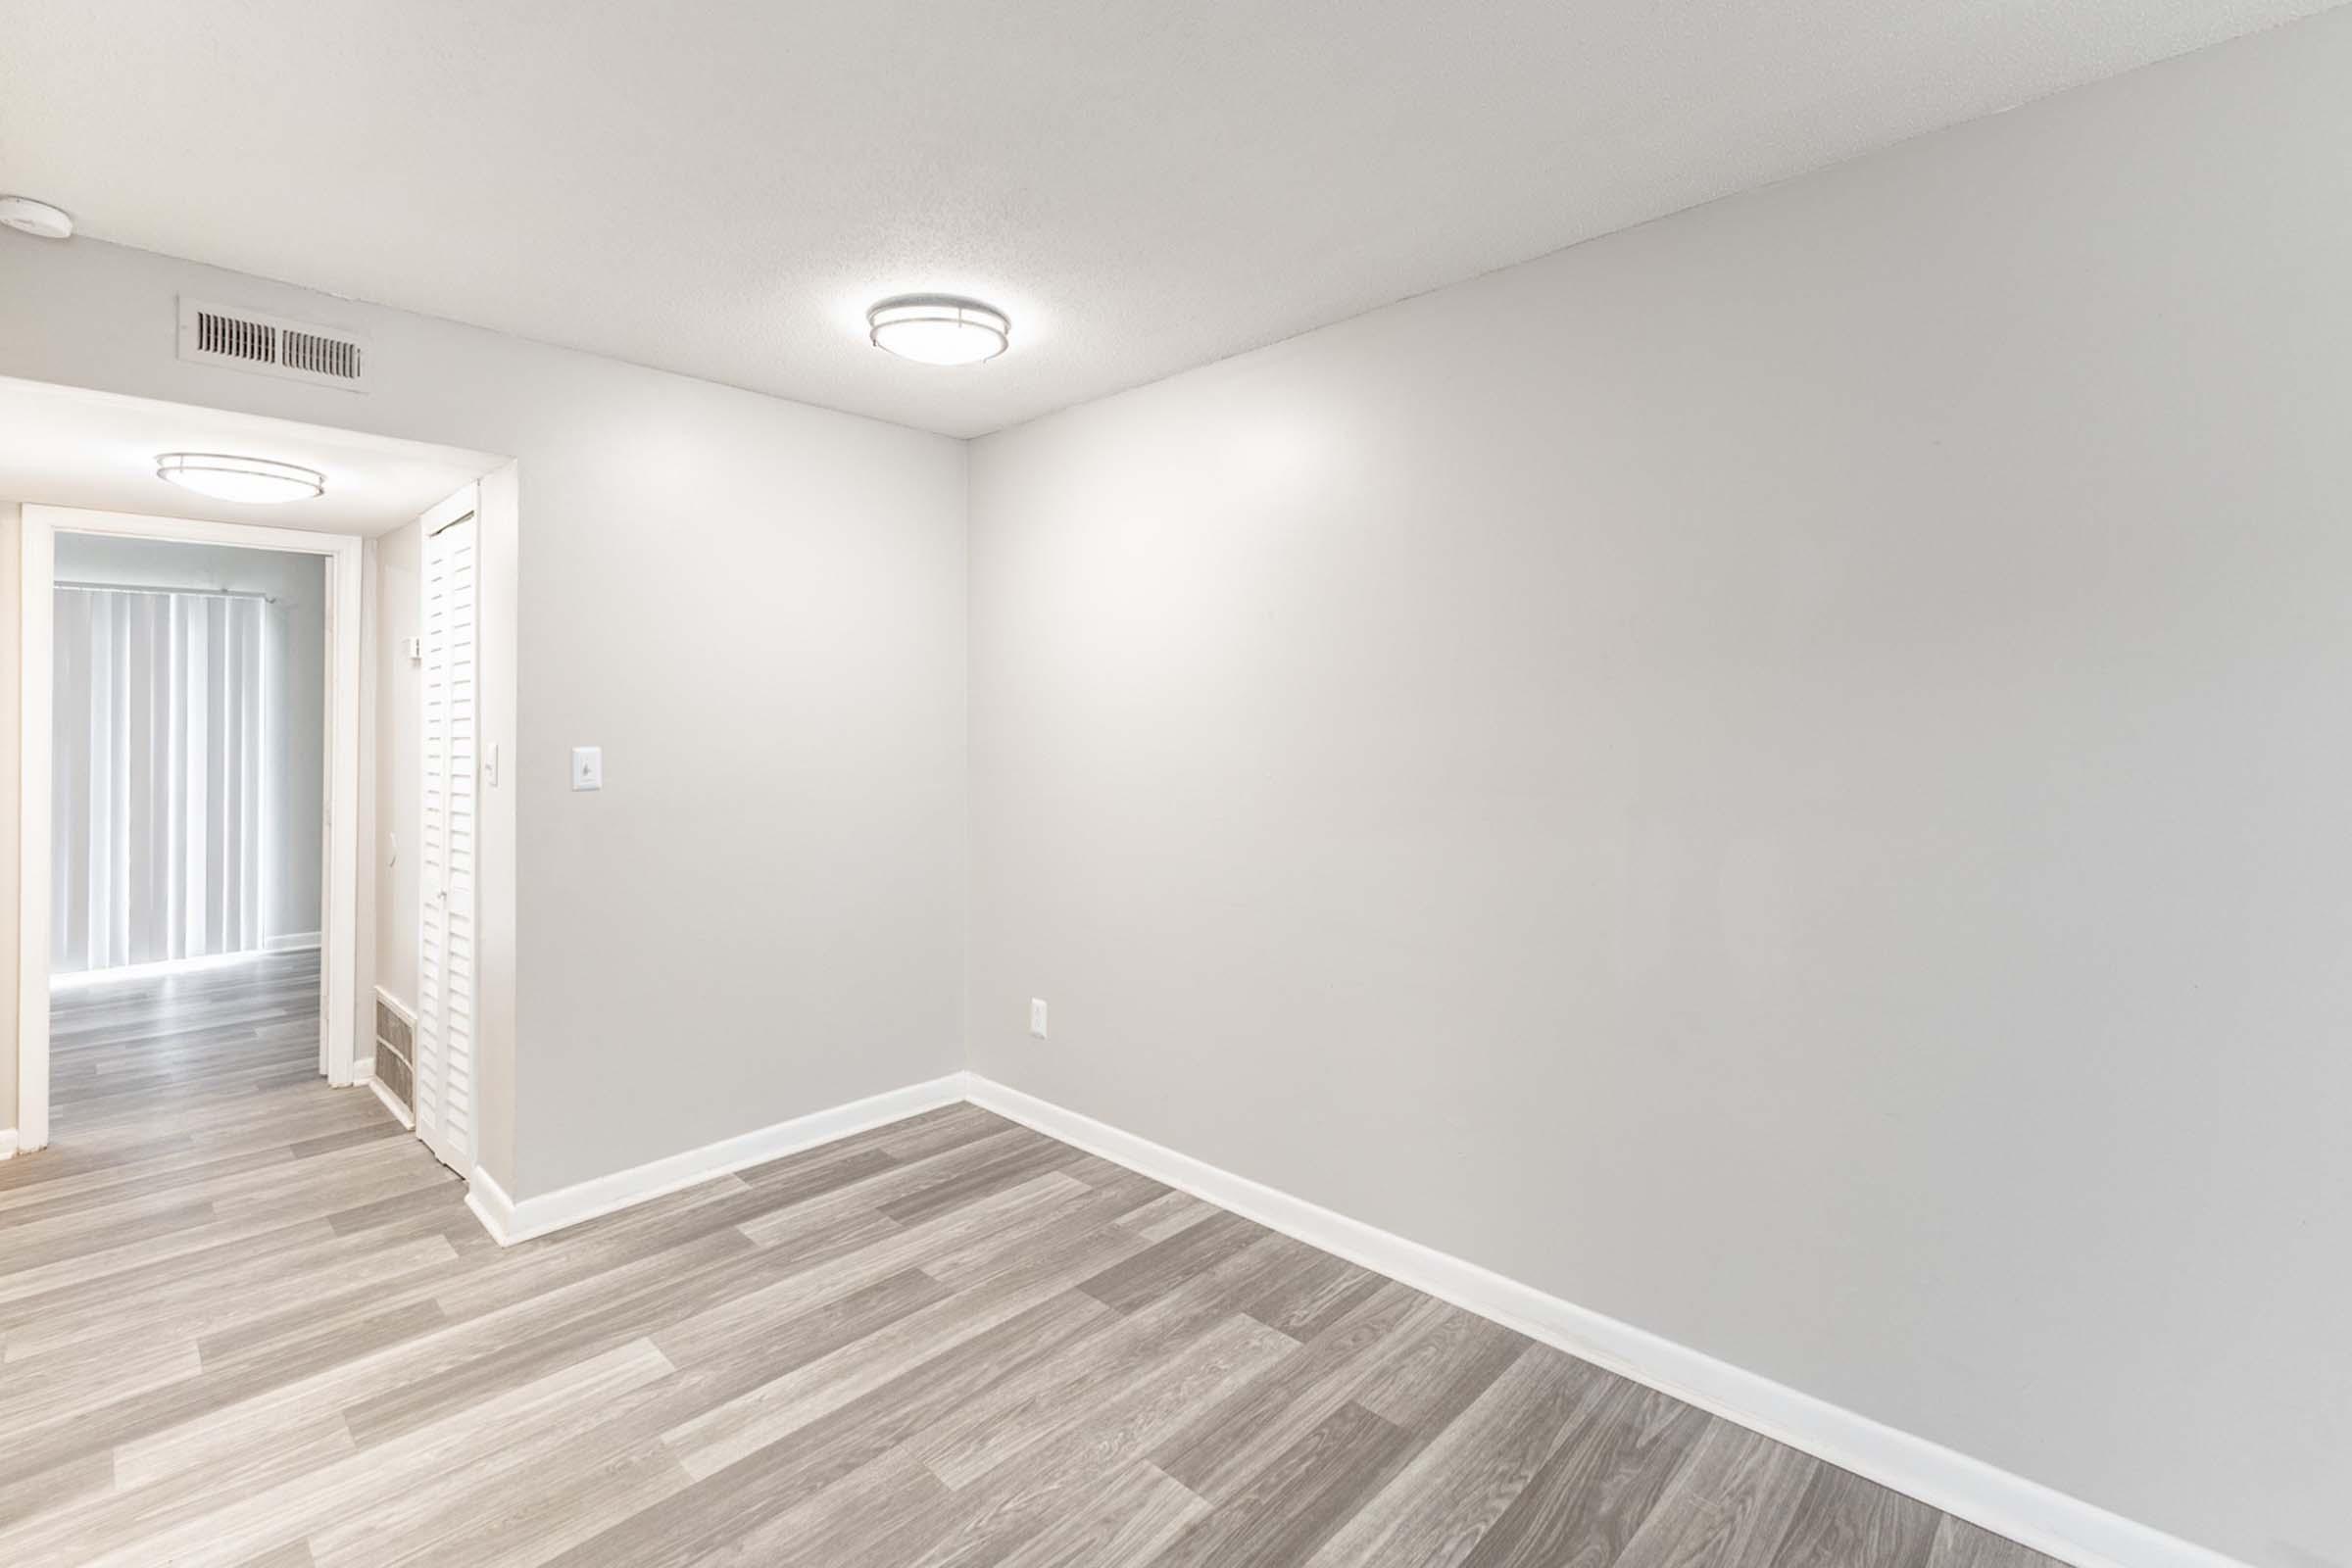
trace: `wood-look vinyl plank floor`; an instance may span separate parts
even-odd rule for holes
[[[465,1187],[365,1093],[331,1091],[316,1073],[317,956],[301,953],[162,981],[93,982],[55,999],[54,1147],[0,1166],[0,1559],[10,1564],[218,1564],[253,1568],[396,1568],[396,1564],[956,1568],[2047,1568],[2023,1548],[1120,1167],[966,1105],[937,1111],[745,1171],[509,1250],[492,1245],[464,1206]]]

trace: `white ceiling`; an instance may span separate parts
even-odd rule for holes
[[[1873,150],[1917,133],[2325,8],[2307,0],[534,0],[321,6],[314,0],[0,0],[0,187],[63,204],[95,236],[932,429],[977,434],[1700,202]],[[969,291],[1013,313],[1015,353],[981,368],[935,369],[894,362],[863,345],[858,316],[878,296],[930,289]]]
[[[503,462],[494,456],[238,414],[0,378],[0,497],[14,501],[371,536],[395,529]],[[326,493],[316,499],[265,507],[213,500],[156,478],[154,456],[169,451],[209,451],[261,456],[313,467],[326,476]]]

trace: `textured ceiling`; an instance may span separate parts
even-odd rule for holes
[[[1718,196],[1876,149],[1907,136],[2325,8],[2305,0],[1294,0],[743,3],[621,0],[0,0],[0,186],[67,206],[90,235],[953,434],[981,433]],[[861,341],[861,308],[888,293],[942,289],[976,293],[1014,315],[1015,353],[981,368],[934,369],[888,360]]]

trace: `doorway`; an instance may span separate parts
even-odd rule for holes
[[[53,1145],[53,1086],[60,1073],[97,1074],[97,1059],[55,1060],[51,1012],[58,919],[77,923],[82,947],[56,966],[61,973],[101,960],[117,976],[138,961],[172,962],[178,995],[208,998],[213,1026],[269,1034],[267,1087],[294,1073],[337,1087],[371,1086],[401,1121],[411,1118],[382,1081],[406,1066],[417,987],[418,619],[422,523],[462,491],[478,497],[475,711],[483,762],[468,959],[473,1067],[466,1143],[507,1158],[514,1021],[514,800],[497,777],[500,742],[514,737],[519,474],[510,457],[230,411],[0,377],[0,644],[13,654],[0,677],[0,1160]],[[176,859],[167,816],[164,887],[115,888],[96,934],[90,906],[58,896],[55,857],[56,771],[57,583],[79,581],[71,544],[61,564],[59,536],[96,535],[127,549],[158,541],[301,556],[323,582],[318,647],[297,654],[265,638],[257,665],[272,681],[297,662],[316,674],[322,712],[317,826],[299,830],[314,855],[244,858],[240,843],[206,826],[207,858],[191,864],[185,800]],[[267,585],[135,578],[104,587],[207,588],[207,651],[246,638],[240,595]],[[149,1095],[147,1132],[230,1108],[179,1101]],[[246,965],[269,982],[240,999],[213,963]],[[77,1046],[89,1044],[93,986],[77,994]],[[108,843],[139,830],[109,797]],[[128,1049],[105,1060],[108,1075],[149,1066]],[[169,642],[172,614],[148,612],[144,636]],[[117,601],[100,616],[112,631],[139,618]],[[283,482],[259,495],[247,484],[257,466]],[[119,1132],[136,1134],[141,1120],[125,1100]],[[314,1099],[294,1092],[253,1097],[296,1106]],[[288,882],[310,889],[307,902],[271,893]],[[283,730],[262,736],[265,768]]]
[[[259,981],[275,1026],[310,1016],[308,1061],[336,1085],[353,1082],[358,867],[362,549],[357,537],[162,516],[27,505],[21,516],[22,718],[18,1143],[21,1151],[45,1147],[52,1135],[54,981],[92,973],[139,983],[122,1004],[151,1013],[167,1036],[171,1001],[219,1004],[238,980],[215,971],[277,955]],[[297,655],[291,614],[272,634],[267,589],[224,586],[244,574],[232,561],[245,552],[252,571],[265,557],[290,561],[286,583],[315,582],[318,642]],[[315,733],[306,739],[289,732],[302,691],[316,696]],[[271,641],[279,650],[280,734],[270,737]],[[60,694],[77,707],[64,734],[58,728]]]
[[[60,530],[54,535],[51,920],[51,1113],[77,1145],[154,1101],[225,1092],[300,1067],[318,1031],[325,773],[325,562],[324,556]]]

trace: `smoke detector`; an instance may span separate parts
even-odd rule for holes
[[[0,224],[44,239],[60,240],[70,237],[74,231],[74,223],[70,215],[60,208],[28,197],[14,195],[0,195]]]

